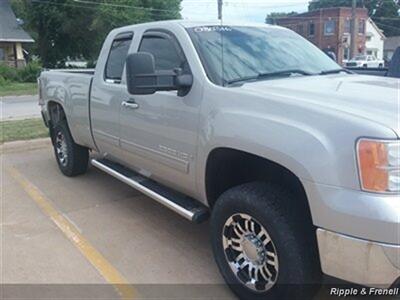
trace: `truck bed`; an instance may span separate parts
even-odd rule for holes
[[[93,148],[94,144],[91,133],[89,112],[90,114],[90,90],[94,74],[94,70],[90,69],[63,69],[59,70],[48,70],[41,73],[40,81],[41,95],[41,103],[51,103],[52,101],[60,103],[64,108],[71,133],[74,139],[77,143],[88,147]]]

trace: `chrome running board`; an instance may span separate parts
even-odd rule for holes
[[[199,223],[207,219],[209,215],[209,209],[196,200],[163,186],[156,182],[118,164],[105,159],[92,159],[91,164],[95,167],[103,171],[134,188],[187,219],[195,223]]]

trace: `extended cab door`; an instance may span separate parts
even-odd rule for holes
[[[194,161],[196,156],[197,134],[202,89],[194,79],[194,83],[188,94],[184,96],[178,96],[177,91],[160,92],[150,95],[126,95],[126,102],[135,103],[135,106],[122,106],[120,115],[121,127],[120,142],[125,161],[145,175],[153,178],[183,192],[192,193],[195,188],[194,173]],[[177,39],[172,33],[165,30],[149,30],[144,33],[138,47],[138,52],[148,52],[154,55],[155,59],[156,70],[172,70],[180,67],[184,73],[191,73],[190,65],[180,44]]]
[[[121,104],[125,97],[126,85],[122,84],[122,76],[126,59],[133,36],[133,32],[124,32],[118,34],[105,42],[98,64],[98,68],[96,68],[95,77],[93,81],[90,102],[91,119],[93,136],[97,147],[102,153],[107,153],[117,157],[120,151],[119,136],[119,116]]]

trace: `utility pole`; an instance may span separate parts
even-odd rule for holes
[[[356,52],[356,36],[357,38],[356,29],[356,12],[357,0],[352,0],[351,22],[351,31],[350,50],[350,59],[351,59],[355,56]]]
[[[222,14],[223,0],[217,0],[218,2],[218,19],[221,20],[222,20]]]

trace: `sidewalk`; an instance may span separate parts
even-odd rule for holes
[[[0,97],[0,121],[12,120],[32,118],[38,118],[41,116],[40,112],[40,108],[38,104],[38,95],[25,95],[23,96],[12,96]]]

